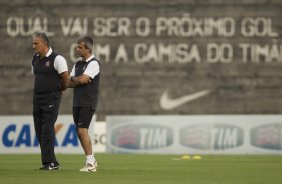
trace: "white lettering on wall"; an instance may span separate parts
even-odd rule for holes
[[[270,18],[260,17],[255,18],[247,17],[248,18],[244,18],[241,23],[241,34],[247,37],[277,37],[280,35],[277,33],[272,31],[272,21]]]
[[[70,17],[72,18],[61,18],[60,21],[61,26],[63,33],[64,36],[79,36],[88,34],[88,19],[86,18],[76,18]]]
[[[125,36],[129,36],[130,34],[130,28],[131,22],[129,18],[127,17],[119,17],[121,18],[115,17],[95,17],[93,21],[93,32],[94,36],[101,37],[107,36],[110,37]]]
[[[156,36],[166,36],[164,35],[170,36],[193,37],[198,36],[202,37],[207,36],[218,36],[229,37],[234,36],[235,32],[235,26],[236,20],[235,22],[234,18],[229,17],[217,18],[218,19],[212,18],[195,18],[188,16],[185,14],[187,16],[180,17],[182,18],[176,17],[158,17],[156,20]]]
[[[44,18],[38,17],[30,17],[26,18],[22,17],[9,17],[7,20],[7,34],[12,37],[21,36],[30,36],[37,32],[44,32],[49,36],[53,36],[56,35],[52,32],[49,32],[48,29],[48,21],[47,17],[42,17]]]

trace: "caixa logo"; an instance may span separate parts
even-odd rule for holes
[[[210,150],[222,150],[231,148],[238,147],[243,144],[243,129],[239,128],[235,126],[223,124],[216,124],[212,126],[208,125],[194,125],[182,128],[179,135],[180,137],[180,141],[181,145],[192,148]]]
[[[10,124],[4,128],[2,136],[2,142],[3,146],[8,147],[22,147],[20,146],[29,147],[35,147],[39,146],[39,144],[36,136],[35,135],[33,126],[30,126],[30,124]],[[65,147],[70,145],[71,146],[76,147],[79,145],[76,130],[76,128],[74,124],[68,124],[68,127],[64,124],[56,123],[55,129],[56,137],[55,142],[55,146],[60,146]]]
[[[251,144],[254,146],[261,148],[275,150],[282,150],[281,142],[282,140],[282,123],[271,123],[273,124],[262,125],[251,129]]]
[[[173,132],[170,128],[163,126],[144,124],[139,124],[137,125],[125,125],[114,128],[111,131],[111,144],[120,148],[128,149],[141,150],[146,150],[162,148],[166,147],[171,145],[173,141]]]

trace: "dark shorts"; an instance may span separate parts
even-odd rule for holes
[[[94,110],[89,107],[73,107],[73,116],[74,122],[76,126],[77,127],[82,128],[86,128],[88,129],[90,125],[92,118],[95,112],[95,110]]]

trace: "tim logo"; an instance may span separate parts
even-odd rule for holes
[[[186,127],[180,130],[180,141],[181,145],[192,148],[210,150],[220,150],[229,149],[231,148],[238,147],[243,144],[243,130],[237,127],[229,125],[218,124],[213,126],[203,125],[197,125]]]
[[[128,149],[133,149],[138,150],[136,149],[144,150],[161,148],[166,147],[172,144],[172,130],[167,127],[150,125],[144,124],[139,124],[137,125],[126,125],[119,127],[116,128],[111,131],[111,144],[118,147]]]
[[[252,145],[260,148],[276,150],[281,150],[282,148],[281,144],[282,136],[281,129],[282,131],[282,124],[274,123],[273,124],[269,124],[256,127],[251,130],[251,143]]]

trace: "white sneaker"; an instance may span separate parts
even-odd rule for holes
[[[84,172],[96,172],[97,165],[98,167],[96,160],[94,164],[87,163],[84,167],[79,170],[79,171]]]

